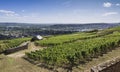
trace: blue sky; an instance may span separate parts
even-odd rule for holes
[[[0,22],[14,22],[31,23],[100,23],[102,22],[107,23],[120,22],[120,0],[0,0]]]

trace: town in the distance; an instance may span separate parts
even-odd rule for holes
[[[120,23],[95,23],[79,24],[41,24],[25,23],[0,23],[0,39],[7,39],[16,38],[27,37],[39,35],[45,36],[54,35],[65,34],[69,34],[75,32],[80,32],[89,31],[96,30],[100,30],[113,27],[118,26],[120,25]]]

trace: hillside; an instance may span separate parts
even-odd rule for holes
[[[64,71],[63,72],[71,71],[76,72],[80,71],[81,72],[86,71],[84,72],[89,72],[91,67],[98,64],[113,58],[116,57],[118,57],[120,53],[120,47],[119,49],[120,41],[120,27],[113,27],[115,28],[110,28],[102,30],[95,30],[82,32],[78,32],[70,34],[58,35],[54,35],[46,37],[43,38],[45,39],[38,41],[33,42],[35,43],[29,43],[28,49],[17,52],[6,56],[7,55],[0,54],[0,71],[3,72],[13,72],[11,71],[21,72],[25,71],[26,72],[48,72],[56,72],[56,71],[60,72]],[[26,41],[28,41],[32,38],[19,38],[17,39],[5,40],[1,40],[0,44],[1,46],[0,50],[3,51],[10,48],[17,46],[18,46]],[[27,71],[26,70],[27,68]]]
[[[37,45],[47,46],[47,49],[42,50],[38,50],[34,52],[28,53],[26,53],[26,54],[30,60],[31,58],[33,61],[37,61],[37,63],[41,63],[41,65],[46,67],[56,69],[56,67],[61,67],[65,68],[69,70],[72,70],[74,66],[75,67],[84,63],[86,63],[90,61],[94,58],[98,58],[98,57],[111,51],[117,47],[119,47],[120,41],[120,27],[114,27],[116,28],[111,28],[99,31],[90,31],[86,32],[76,33],[65,35],[53,36],[45,39],[41,41],[37,41],[36,44]]]

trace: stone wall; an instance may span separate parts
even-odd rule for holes
[[[5,51],[4,50],[4,54],[7,54],[5,55],[12,53],[22,50],[27,49],[28,48],[28,44],[25,45],[16,47],[17,48],[12,48]]]
[[[99,65],[92,68],[91,67],[91,72],[120,72],[120,57],[118,57],[112,60],[110,60],[104,63],[100,64]]]

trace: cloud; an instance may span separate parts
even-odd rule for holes
[[[0,13],[5,14],[7,16],[17,16],[20,15],[14,12],[15,11],[4,10],[0,10]]]
[[[117,12],[108,12],[106,13],[105,13],[101,16],[105,16],[116,15],[119,13]]]
[[[104,5],[102,6],[107,8],[112,6],[112,3],[108,2],[104,2],[103,4]]]
[[[119,2],[118,4],[117,2],[116,6],[120,6]]]

